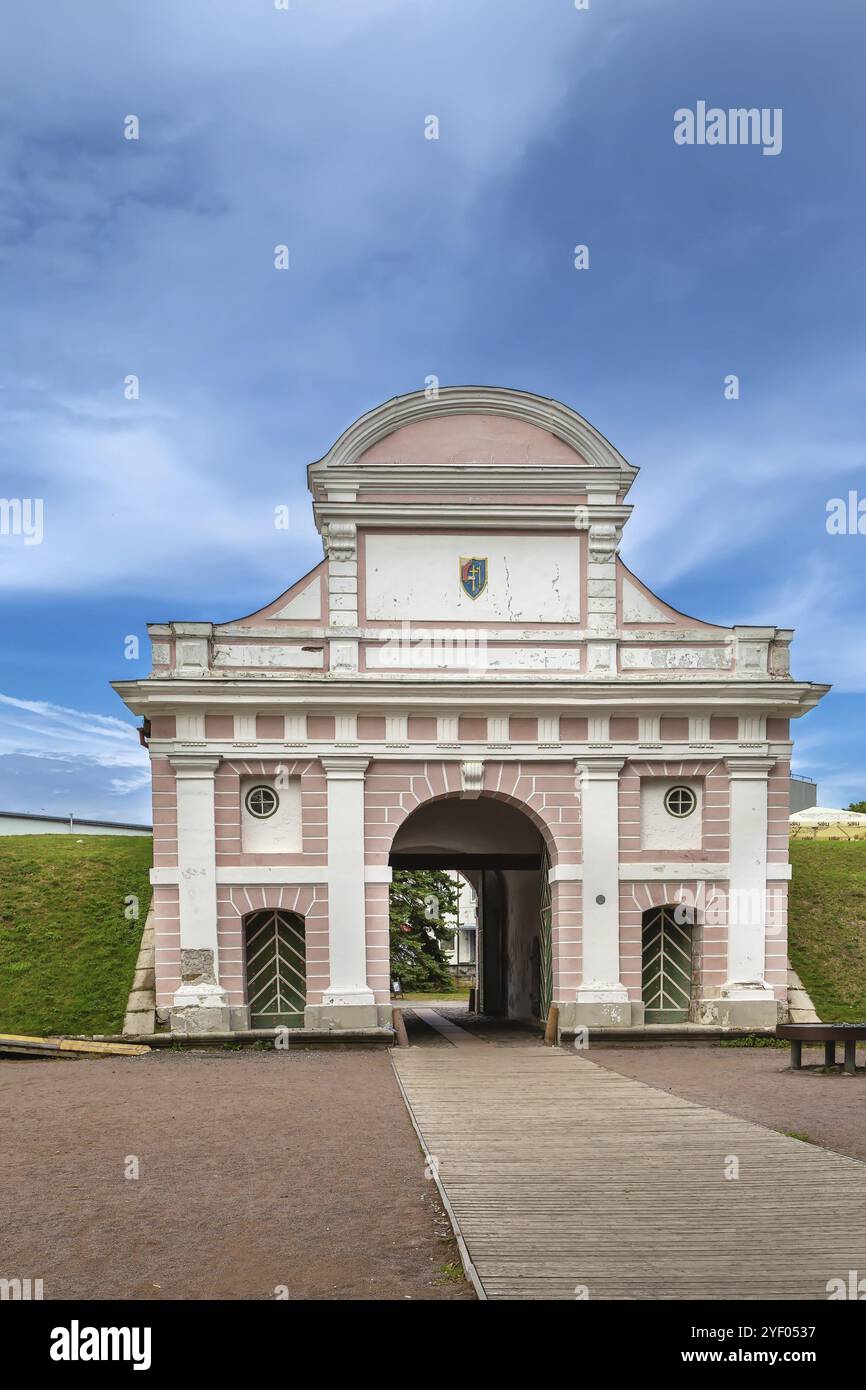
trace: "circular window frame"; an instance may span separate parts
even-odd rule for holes
[[[245,809],[255,820],[265,820],[270,818],[278,811],[280,803],[279,797],[274,788],[264,784],[257,784],[247,790],[244,800]],[[254,810],[251,804],[251,799],[256,792],[266,792],[273,798],[273,804],[270,810],[263,812]]]
[[[683,820],[694,814],[697,808],[697,795],[693,788],[683,784],[677,784],[668,788],[664,795],[663,802],[666,812],[674,818]],[[671,800],[676,795],[685,796],[689,802],[687,809],[672,809]]]

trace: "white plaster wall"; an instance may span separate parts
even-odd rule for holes
[[[624,622],[643,622],[650,623],[667,621],[667,614],[640,589],[629,581],[628,577],[623,577],[622,586],[622,613]]]
[[[304,651],[302,645],[271,645],[247,643],[243,644],[216,644],[214,651],[214,665],[226,667],[289,668],[322,669],[324,660],[322,651],[314,652]]]
[[[318,621],[321,615],[321,577],[317,576],[313,581],[297,593],[278,611],[271,616],[278,619],[300,619]]]
[[[639,669],[696,669],[729,670],[731,666],[731,655],[729,649],[706,647],[693,648],[644,646],[640,648],[622,647],[620,654],[622,670]]]
[[[275,787],[275,778],[262,776],[248,776],[242,778],[240,783],[241,805],[241,837],[242,851],[246,853],[299,853],[302,849],[301,796],[300,778],[289,778],[287,786]],[[247,793],[253,786],[265,785],[275,788],[280,804],[274,815],[265,819],[258,819],[250,814],[245,805]]]
[[[86,824],[74,820],[71,830],[68,821],[44,820],[2,815],[0,819],[0,836],[13,835],[56,834],[77,837],[92,835],[101,836],[113,835],[136,836],[151,836],[153,831],[149,828],[127,828],[119,826]]]
[[[460,924],[459,936],[460,940],[459,961],[461,965],[471,963],[475,958],[477,919],[477,894],[467,879],[455,869],[448,873],[459,889],[458,914],[445,914],[443,920],[455,930],[455,943],[453,948],[444,952],[452,964],[456,964],[458,960],[457,943],[457,925],[458,919]]]
[[[641,780],[641,848],[664,850],[687,849],[700,849],[702,844],[702,785],[700,779],[688,778],[653,778]],[[671,815],[664,806],[664,796],[672,786],[689,786],[695,793],[698,802],[695,809],[689,816],[682,818]]]
[[[553,536],[473,534],[453,535],[387,535],[372,533],[365,536],[366,582],[366,617],[376,620],[409,619],[420,621],[577,622],[580,618],[580,536]],[[460,582],[460,557],[487,557],[488,580],[486,589],[474,600],[465,593]]]
[[[496,670],[577,671],[581,669],[582,644],[566,647],[544,645],[508,646],[489,643],[482,634],[469,630],[468,639],[464,630],[452,628],[417,629],[413,626],[408,635],[401,626],[391,637],[389,630],[382,630],[387,634],[380,643],[367,642],[364,646],[367,669],[467,669],[473,671]]]
[[[467,925],[477,926],[478,910],[477,895],[474,889],[467,879],[458,874],[460,882],[459,909],[460,923]]]

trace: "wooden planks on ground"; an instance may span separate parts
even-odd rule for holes
[[[0,1034],[0,1056],[71,1057],[87,1055],[102,1056],[137,1056],[149,1053],[152,1048],[143,1044],[116,1043],[72,1038],[46,1038],[23,1035]]]
[[[584,1059],[531,1042],[522,1047],[409,1048],[391,1056],[412,1117],[431,1157],[484,1295],[491,1299],[571,1299],[578,1297],[628,1299],[826,1299],[828,1280],[866,1272],[866,1165],[620,1076]]]

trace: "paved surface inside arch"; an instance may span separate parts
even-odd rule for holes
[[[411,1116],[432,1159],[482,1294],[489,1299],[827,1299],[830,1279],[848,1280],[849,1270],[866,1271],[866,1163],[790,1138],[754,1123],[646,1085],[563,1050],[545,1048],[531,1035],[492,1027],[482,1045],[452,1045],[449,1029],[424,1038],[417,1024],[409,1031],[421,1044],[391,1054]],[[449,1022],[459,1028],[460,1014],[449,1009]]]

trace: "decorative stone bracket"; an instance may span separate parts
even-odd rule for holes
[[[484,769],[484,762],[480,760],[463,761],[460,766],[461,782],[461,799],[477,799],[480,795],[483,787]]]

